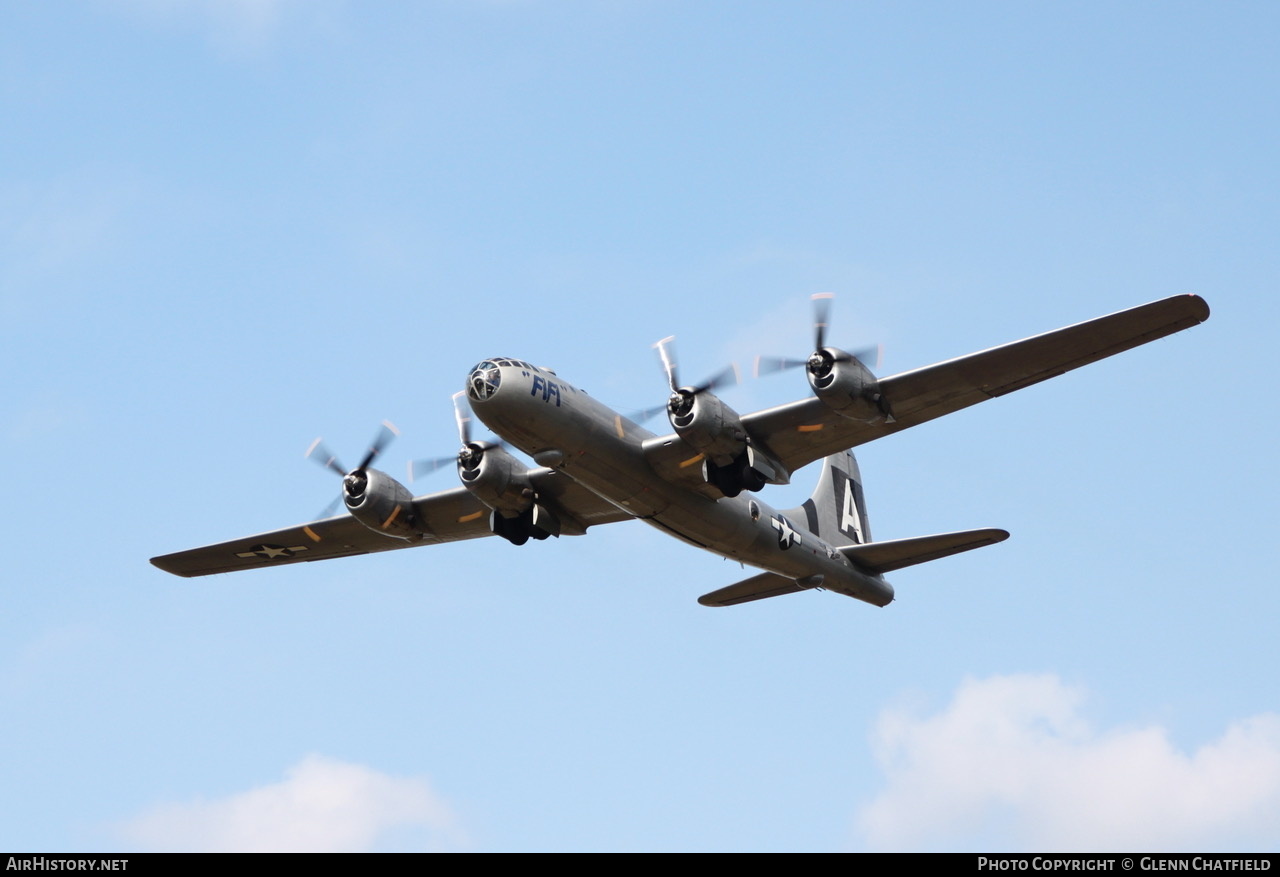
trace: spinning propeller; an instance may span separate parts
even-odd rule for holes
[[[307,450],[305,456],[314,460],[320,465],[342,476],[343,492],[328,505],[320,517],[325,518],[330,516],[344,497],[358,498],[363,494],[368,480],[366,470],[400,431],[388,421],[383,421],[381,427],[358,466],[351,470],[346,470],[320,438],[316,439]]]
[[[814,352],[804,359],[762,356],[757,356],[755,364],[755,376],[760,376],[803,366],[818,380],[828,375],[836,362],[856,359],[874,371],[879,368],[882,350],[880,345],[860,349],[850,353],[826,346],[826,331],[829,325],[831,303],[834,297],[833,293],[820,293],[812,296],[814,312]]]
[[[678,377],[678,372],[674,352],[674,336],[668,336],[654,345],[662,362],[672,394],[665,404],[641,411],[630,419],[638,423],[644,422],[665,409],[674,418],[687,416],[693,408],[697,395],[728,385],[739,383],[739,374],[736,364],[731,363],[710,378],[695,386],[681,386]]]
[[[461,447],[455,455],[408,462],[408,477],[410,482],[423,475],[429,474],[450,463],[457,463],[463,470],[472,471],[479,467],[485,451],[495,446],[493,443],[472,441],[470,427],[472,417],[464,402],[464,393],[460,391],[453,396],[454,409]]]

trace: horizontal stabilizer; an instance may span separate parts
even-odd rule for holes
[[[795,581],[780,575],[765,572],[707,594],[697,599],[701,605],[714,607],[727,606],[807,590]]]
[[[989,528],[849,546],[836,549],[863,570],[877,575],[1001,542],[1010,537],[1006,530]]]

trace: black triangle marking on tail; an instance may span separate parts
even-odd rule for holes
[[[819,519],[814,499],[810,498],[805,501],[801,507],[805,515],[807,525],[810,531],[821,538],[824,538],[820,528]]]

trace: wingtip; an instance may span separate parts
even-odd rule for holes
[[[162,571],[177,576],[188,578],[193,577],[192,573],[182,571],[178,569],[171,568],[171,565],[166,565],[169,555],[150,558],[150,562],[153,566]]]

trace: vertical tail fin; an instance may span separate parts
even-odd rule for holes
[[[872,539],[858,464],[850,449],[825,457],[817,486],[813,494],[795,513],[796,518],[803,514],[810,530],[833,546],[844,546],[870,543]]]

